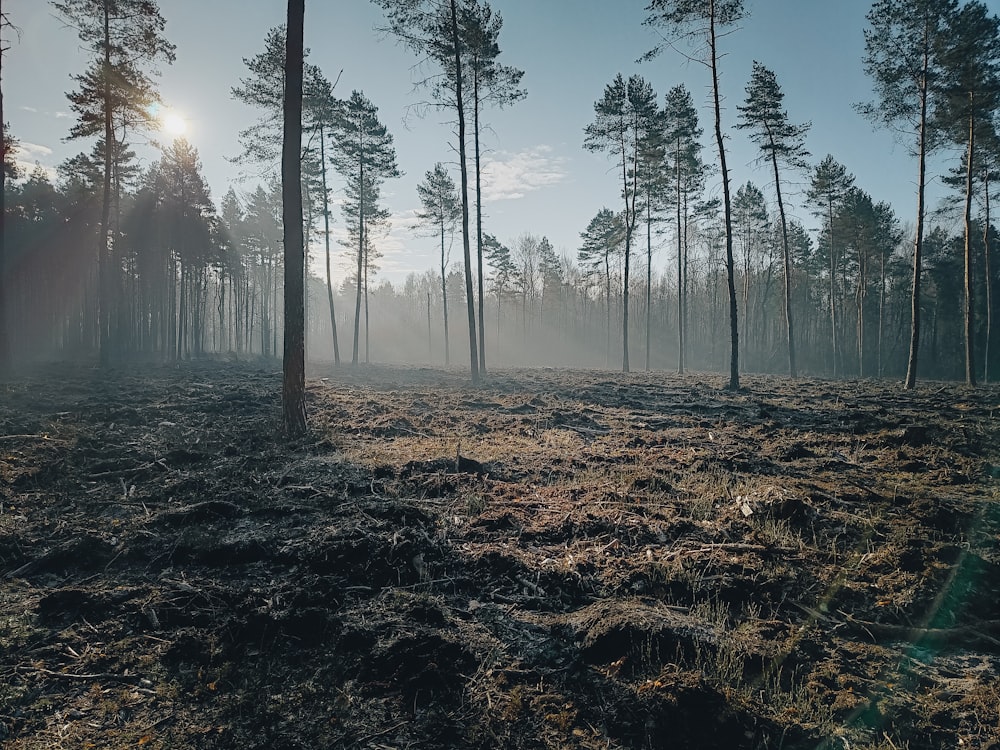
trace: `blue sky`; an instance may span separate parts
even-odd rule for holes
[[[493,131],[487,134],[486,229],[508,245],[524,232],[548,236],[558,251],[576,255],[580,233],[601,206],[620,207],[619,189],[610,161],[582,149],[583,129],[593,118],[593,104],[616,73],[644,75],[661,97],[674,85],[684,82],[701,105],[707,159],[714,159],[707,70],[672,51],[641,65],[635,60],[658,42],[654,32],[643,26],[645,0],[494,0],[505,21],[500,40],[504,62],[523,69],[528,98],[506,110],[485,113]],[[906,147],[886,131],[877,131],[852,110],[852,103],[871,98],[871,87],[861,68],[867,0],[748,0],[749,17],[721,42],[727,145],[734,188],[748,179],[768,187],[769,173],[755,164],[755,151],[742,132],[731,129],[755,58],[776,72],[791,120],[813,122],[806,141],[814,164],[830,153],[856,175],[857,183],[877,200],[890,200],[904,222],[913,220],[915,167]],[[337,92],[342,98],[359,88],[380,108],[380,117],[394,135],[403,178],[385,184],[385,203],[394,216],[392,233],[382,241],[384,276],[397,283],[410,271],[422,272],[435,266],[436,244],[415,227],[414,214],[419,207],[415,186],[436,161],[449,162],[458,183],[453,131],[434,111],[418,118],[411,107],[426,96],[413,88],[415,57],[375,30],[382,20],[380,9],[365,0],[306,0],[306,40],[311,60],[332,80],[343,70]],[[199,149],[206,177],[217,201],[234,182],[238,190],[250,190],[254,182],[238,183],[239,170],[226,160],[237,154],[236,133],[258,115],[230,98],[230,89],[246,71],[242,59],[260,52],[267,30],[282,22],[286,3],[277,0],[159,0],[168,38],[177,45],[177,62],[163,68],[159,83],[164,102],[184,114],[189,123],[188,139]],[[21,159],[51,167],[92,144],[63,141],[72,123],[65,92],[74,87],[69,75],[82,69],[87,58],[72,29],[64,27],[44,0],[6,0],[5,10],[22,31],[3,63],[4,109],[13,134],[25,144]],[[791,187],[792,213],[812,229],[817,223],[801,203],[806,177],[793,178]],[[659,264],[669,261],[669,243],[658,254]],[[720,191],[718,175],[710,181],[710,190]],[[148,161],[156,154],[140,151]],[[457,243],[451,259],[460,257]]]

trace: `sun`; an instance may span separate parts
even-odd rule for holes
[[[179,137],[184,135],[188,129],[187,121],[182,115],[173,110],[167,110],[161,116],[161,128],[165,133],[174,137]]]

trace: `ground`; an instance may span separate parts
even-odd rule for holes
[[[278,434],[280,375],[275,363],[214,363],[110,371],[53,366],[0,383],[0,743],[9,748],[884,748],[1000,748],[1000,388],[931,383],[905,393],[896,383],[746,377],[742,392],[729,393],[718,376],[533,370],[500,371],[473,388],[462,373],[402,367],[319,368],[308,381],[310,436],[290,444]]]

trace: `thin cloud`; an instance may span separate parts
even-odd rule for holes
[[[540,145],[532,148],[513,153],[501,152],[496,156],[486,160],[483,170],[483,198],[488,201],[513,200],[522,198],[529,193],[561,183],[566,177],[566,158],[553,156],[553,149],[546,145]]]
[[[33,158],[51,156],[53,152],[52,149],[46,146],[25,141],[20,141],[16,153],[26,158]]]

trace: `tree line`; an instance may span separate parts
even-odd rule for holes
[[[410,357],[451,364],[455,349],[467,354],[473,382],[486,372],[487,352],[498,362],[621,365],[727,370],[734,389],[743,370],[855,377],[900,377],[912,388],[920,351],[922,376],[994,379],[998,364],[991,191],[1000,152],[1000,26],[980,0],[876,0],[867,16],[864,63],[876,96],[856,107],[876,125],[892,127],[910,140],[917,173],[916,212],[903,218],[865,190],[832,154],[814,162],[808,150],[809,122],[790,117],[777,76],[763,61],[754,61],[734,122],[725,122],[717,87],[726,36],[746,13],[741,0],[652,0],[644,20],[666,40],[648,58],[690,45],[690,58],[703,63],[711,86],[713,156],[705,156],[705,131],[690,91],[678,84],[659,94],[644,76],[615,76],[599,94],[581,145],[612,160],[621,203],[600,208],[580,234],[579,246],[558,252],[536,227],[500,240],[483,215],[481,151],[488,107],[510,106],[524,98],[523,71],[500,62],[503,19],[485,2],[474,0],[375,0],[385,13],[385,28],[424,61],[426,106],[456,124],[457,181],[441,159],[430,164],[418,188],[419,220],[440,246],[438,267],[395,287],[377,281],[381,243],[391,226],[381,191],[386,181],[400,176],[392,136],[363,90],[336,97],[336,86],[303,51],[298,156],[303,244],[321,248],[325,279],[305,279],[305,335],[311,352],[353,362]],[[10,156],[14,141],[4,130],[4,243],[0,248],[0,354],[5,363],[17,358],[96,353],[103,365],[137,356],[176,359],[216,353],[276,356],[285,344],[287,263],[278,164],[286,144],[287,28],[271,29],[232,94],[260,114],[241,134],[238,161],[264,175],[262,183],[241,191],[231,187],[215,207],[194,147],[181,138],[162,146],[158,162],[142,166],[129,140],[156,126],[156,69],[174,58],[162,15],[149,0],[61,0],[52,4],[93,54],[68,97],[77,119],[67,136],[93,141],[92,147],[60,165],[55,185],[42,170],[17,176]],[[726,132],[742,128],[756,146],[768,183],[731,185],[726,160]],[[956,200],[935,215],[925,206],[926,156],[950,146],[957,156],[950,180]],[[334,279],[330,224],[334,204],[340,205],[350,272]],[[790,209],[790,186],[805,182],[801,203],[820,224],[814,239]],[[655,257],[667,255],[670,269],[658,269]],[[721,201],[707,189],[721,181]],[[455,326],[456,304],[466,319]]]

